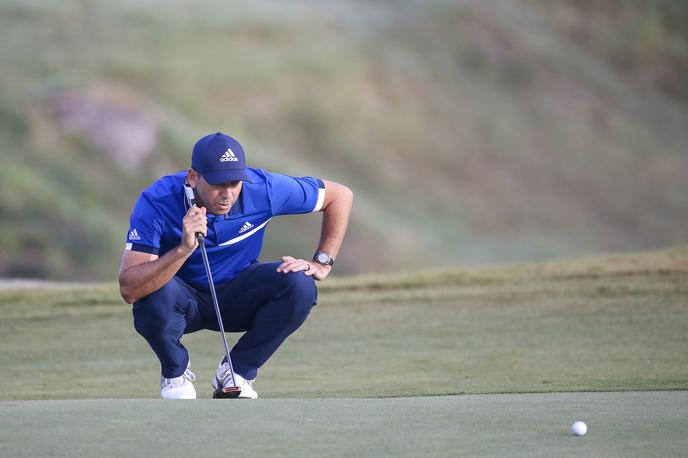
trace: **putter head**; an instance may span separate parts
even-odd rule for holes
[[[215,399],[225,399],[238,398],[241,392],[241,388],[237,386],[230,387],[226,387],[215,390],[212,397]]]

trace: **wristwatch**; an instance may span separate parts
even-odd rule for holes
[[[327,265],[331,266],[334,264],[334,260],[328,253],[320,251],[316,251],[315,256],[314,254],[313,260],[323,265]]]

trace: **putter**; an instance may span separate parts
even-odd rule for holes
[[[210,266],[204,241],[204,236],[200,233],[196,233],[196,237],[199,243],[206,273],[208,278],[209,286],[213,303],[215,310],[222,340],[226,354],[226,358],[229,368],[229,372],[231,379],[231,386],[218,389],[214,391],[212,398],[237,398],[241,392],[241,388],[236,385],[236,380],[230,356],[230,353],[222,320],[213,280]],[[187,203],[190,207],[195,206],[195,197],[193,189],[189,186],[187,181],[184,185],[185,195]]]

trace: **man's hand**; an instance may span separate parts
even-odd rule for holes
[[[301,259],[297,259],[290,256],[283,256],[282,259],[283,263],[278,266],[277,271],[283,273],[303,271],[305,275],[312,276],[317,280],[323,280],[330,274],[332,267],[330,266],[326,266],[314,261],[308,261]]]
[[[187,212],[183,219],[183,232],[182,236],[181,247],[190,251],[194,251],[198,244],[196,233],[201,232],[205,238],[207,234],[207,229],[206,208],[202,207],[200,208],[194,205]]]

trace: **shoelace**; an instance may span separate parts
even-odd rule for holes
[[[237,386],[242,386],[244,383],[252,387],[253,383],[256,379],[250,379],[252,380],[245,379],[236,373],[234,380]],[[222,377],[215,376],[221,386],[225,386],[230,380],[228,369],[227,369]]]
[[[195,374],[189,369],[187,368],[184,373],[180,376],[175,378],[164,378],[163,385],[164,386],[176,387],[185,383],[185,379],[194,382],[196,378]]]

